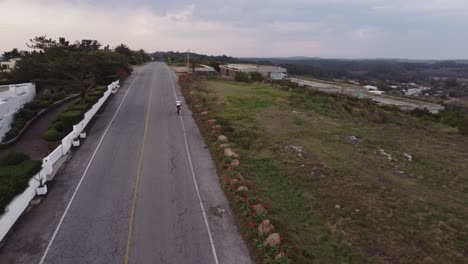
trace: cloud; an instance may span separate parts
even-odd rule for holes
[[[462,0],[294,0],[287,1],[281,0],[216,0],[142,0],[136,1],[126,0],[40,0],[0,0],[0,10],[8,10],[0,15],[0,51],[15,47],[22,48],[29,38],[44,34],[54,37],[64,36],[72,40],[87,38],[96,39],[113,47],[123,42],[136,49],[141,47],[148,51],[163,50],[193,50],[210,54],[227,54],[237,56],[292,56],[297,55],[335,57],[392,57],[429,58],[435,54],[442,58],[468,57],[468,52],[463,43],[468,43],[468,36],[462,33],[468,25],[468,1]],[[450,49],[439,50],[441,46],[450,41]]]

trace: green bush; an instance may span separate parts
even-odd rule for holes
[[[53,101],[51,100],[41,100],[40,102],[41,110],[47,108],[53,104]]]
[[[444,110],[439,113],[439,118],[442,123],[453,127],[458,127],[462,122],[464,118],[463,114],[461,112],[448,110]]]
[[[85,101],[87,104],[92,105],[96,104],[100,98],[100,96],[92,96],[88,95]]]
[[[98,90],[93,90],[95,91],[88,92],[88,94],[86,95],[94,97],[96,96],[100,98],[104,93],[106,91]]]
[[[30,160],[30,158],[27,154],[20,152],[11,152],[5,155],[0,158],[0,166],[7,166],[16,165],[26,160]]]
[[[34,100],[30,102],[29,102],[24,105],[24,109],[37,110],[39,110],[43,108],[41,105],[41,101],[39,100]]]
[[[79,123],[84,117],[84,112],[82,111],[70,110],[72,111],[67,111],[60,114],[60,118],[63,123],[65,133],[66,132],[67,133],[73,130],[73,126]]]
[[[14,138],[19,134],[19,133],[21,131],[16,128],[12,127],[5,135],[4,141],[8,141]]]
[[[14,165],[0,166],[0,214],[3,214],[5,208],[11,201],[15,196],[23,192],[27,188],[29,180],[36,174],[40,171],[42,165],[41,161],[30,160],[28,156],[28,159]],[[22,159],[27,157],[23,154],[8,154],[7,157],[2,157],[1,160],[12,158],[11,162],[15,163]]]
[[[235,81],[238,82],[248,82],[249,80],[249,79],[248,75],[242,72],[236,72],[235,77]]]
[[[90,109],[90,105],[88,104],[82,104],[76,103],[78,104],[74,104],[70,106],[67,110],[68,111],[80,111],[85,112]]]
[[[38,112],[38,111],[32,109],[26,108],[24,108],[20,110],[17,116],[26,120],[29,120],[35,117]]]
[[[259,82],[265,81],[264,80],[265,78],[264,77],[261,73],[257,72],[252,72],[250,75],[252,81]]]
[[[463,117],[465,118],[461,121],[459,127],[458,125],[459,130],[462,135],[468,136],[468,117]]]
[[[59,121],[54,123],[50,126],[57,131],[62,133],[63,131],[64,133],[64,125],[62,121]]]
[[[13,123],[10,129],[5,135],[5,141],[11,140],[12,139],[16,137],[19,133],[25,126],[27,122],[26,120],[22,118],[17,118]]]
[[[97,87],[93,90],[99,91],[103,93],[107,91],[108,89],[108,87],[106,86],[99,86]]]
[[[56,130],[51,128],[52,129],[47,130],[43,137],[46,141],[51,142],[55,142],[60,140],[64,137],[62,133]]]

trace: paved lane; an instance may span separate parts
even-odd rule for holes
[[[24,218],[10,237],[0,252],[0,262],[7,260],[11,263],[38,263],[42,257],[44,263],[251,263],[247,248],[236,226],[227,201],[220,187],[214,164],[188,108],[183,106],[181,119],[175,113],[175,96],[182,100],[174,73],[164,63],[152,63],[138,69],[135,74],[125,96],[116,97],[122,99],[118,113],[106,116],[106,125],[114,117],[112,124],[106,129],[101,125],[99,141],[96,137],[92,150],[88,145],[94,140],[84,142],[57,181],[70,176],[73,188],[63,188],[61,195],[62,203],[57,203],[58,189],[53,189],[45,201]],[[35,251],[24,251],[25,245],[35,245]],[[222,215],[213,213],[219,208],[225,209],[226,213]],[[31,233],[40,234],[40,238],[31,236]],[[75,171],[79,171],[80,175],[70,175]],[[50,214],[51,210],[56,210],[55,214]],[[89,161],[83,162],[85,156]],[[101,122],[98,116],[96,123]]]

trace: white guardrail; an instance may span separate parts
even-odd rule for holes
[[[47,176],[53,173],[53,166],[60,158],[68,153],[72,145],[72,141],[77,138],[78,138],[92,118],[97,112],[108,98],[112,92],[119,88],[119,80],[110,84],[107,90],[99,100],[90,110],[86,112],[82,121],[73,127],[73,131],[64,138],[62,140],[62,144],[60,145],[45,158],[43,160],[41,171],[30,179],[28,188],[22,193],[18,195],[6,206],[4,215],[0,215],[0,242],[1,242],[10,229],[28,206],[30,202],[38,193],[38,187],[40,187],[40,182],[46,183],[47,179]]]

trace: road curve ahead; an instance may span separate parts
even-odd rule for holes
[[[37,257],[37,263],[223,263],[251,263],[247,247],[237,228],[216,174],[215,166],[212,160],[189,110],[183,103],[181,118],[176,114],[175,99],[184,101],[177,86],[177,78],[171,69],[163,63],[151,63],[139,68],[119,93],[125,94],[111,100],[120,100],[119,107],[107,122],[108,126],[100,132],[102,136],[96,142],[91,151],[85,152],[87,140],[77,152],[76,156],[87,154],[89,160],[76,165],[74,156],[60,177],[66,177],[67,169],[79,166],[83,171],[68,194],[63,194],[68,198],[41,234],[47,239],[37,241],[23,234],[21,238],[15,238],[22,228],[31,228],[41,216],[41,212],[31,213],[11,236],[11,246],[6,245],[4,252],[11,248],[34,243],[38,250],[29,256],[9,256],[13,263],[34,263]],[[49,196],[35,211],[45,208],[52,202]],[[99,116],[96,123],[101,121]]]

